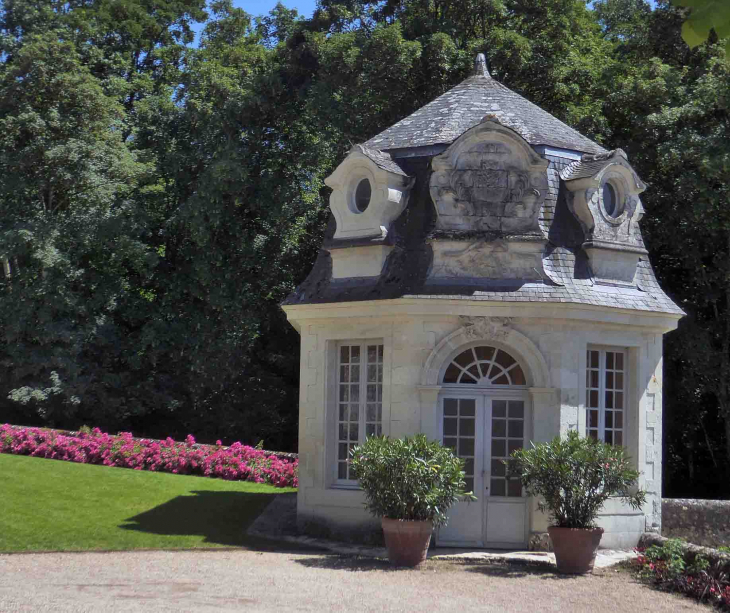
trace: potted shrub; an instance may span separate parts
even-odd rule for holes
[[[603,530],[595,525],[596,517],[608,497],[619,496],[634,509],[640,508],[645,501],[645,491],[633,489],[640,474],[630,466],[630,460],[623,447],[610,445],[593,439],[580,437],[574,430],[565,439],[555,438],[552,442],[535,445],[531,448],[515,451],[508,462],[510,477],[519,477],[528,495],[541,497],[537,505],[540,510],[548,513],[553,523],[548,529],[555,553],[558,571],[562,573],[580,574],[591,572]]]
[[[458,499],[477,500],[471,492],[465,492],[464,464],[453,452],[436,441],[429,441],[424,434],[402,439],[390,439],[384,436],[367,438],[366,442],[352,450],[350,461],[355,475],[365,494],[367,511],[380,518],[390,562],[400,566],[416,566],[425,560],[433,529],[447,523],[447,511]]]

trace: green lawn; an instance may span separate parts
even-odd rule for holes
[[[122,550],[145,548],[192,548],[244,546],[250,543],[243,533],[275,495],[296,490],[244,482],[235,482],[199,477],[147,472],[4,454],[0,454],[0,552],[37,551]]]

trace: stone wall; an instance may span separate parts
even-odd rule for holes
[[[722,552],[712,548],[699,546],[689,543],[682,543],[682,549],[685,562],[691,564],[697,556],[701,556],[711,564],[722,563],[723,565],[730,563],[730,554]],[[646,549],[652,546],[664,546],[668,540],[667,538],[653,533],[644,533],[639,541],[638,547]]]
[[[711,547],[716,547],[721,545],[730,546],[730,501],[687,499],[670,499],[664,498],[662,502],[662,536],[672,538],[683,538],[696,545]]]

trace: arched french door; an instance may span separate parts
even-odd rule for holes
[[[442,369],[439,403],[440,434],[444,445],[451,447],[465,462],[467,485],[479,497],[476,503],[459,502],[452,507],[448,525],[441,528],[438,537],[439,545],[472,546],[499,548],[518,548],[526,546],[528,530],[528,505],[519,481],[507,478],[505,461],[515,449],[523,448],[529,436],[528,429],[529,398],[525,373],[522,366],[508,351],[494,346],[474,345],[460,351]]]

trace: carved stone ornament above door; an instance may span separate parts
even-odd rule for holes
[[[488,116],[483,122],[466,132],[443,153],[433,159],[429,188],[438,216],[436,230],[475,232],[483,231],[501,234],[539,233],[538,214],[548,192],[547,168],[548,162],[540,157],[516,132],[498,123],[495,117]]]
[[[507,317],[486,317],[460,316],[459,320],[465,332],[465,337],[469,340],[492,340],[500,342],[505,342],[512,330],[509,326],[511,319]]]

